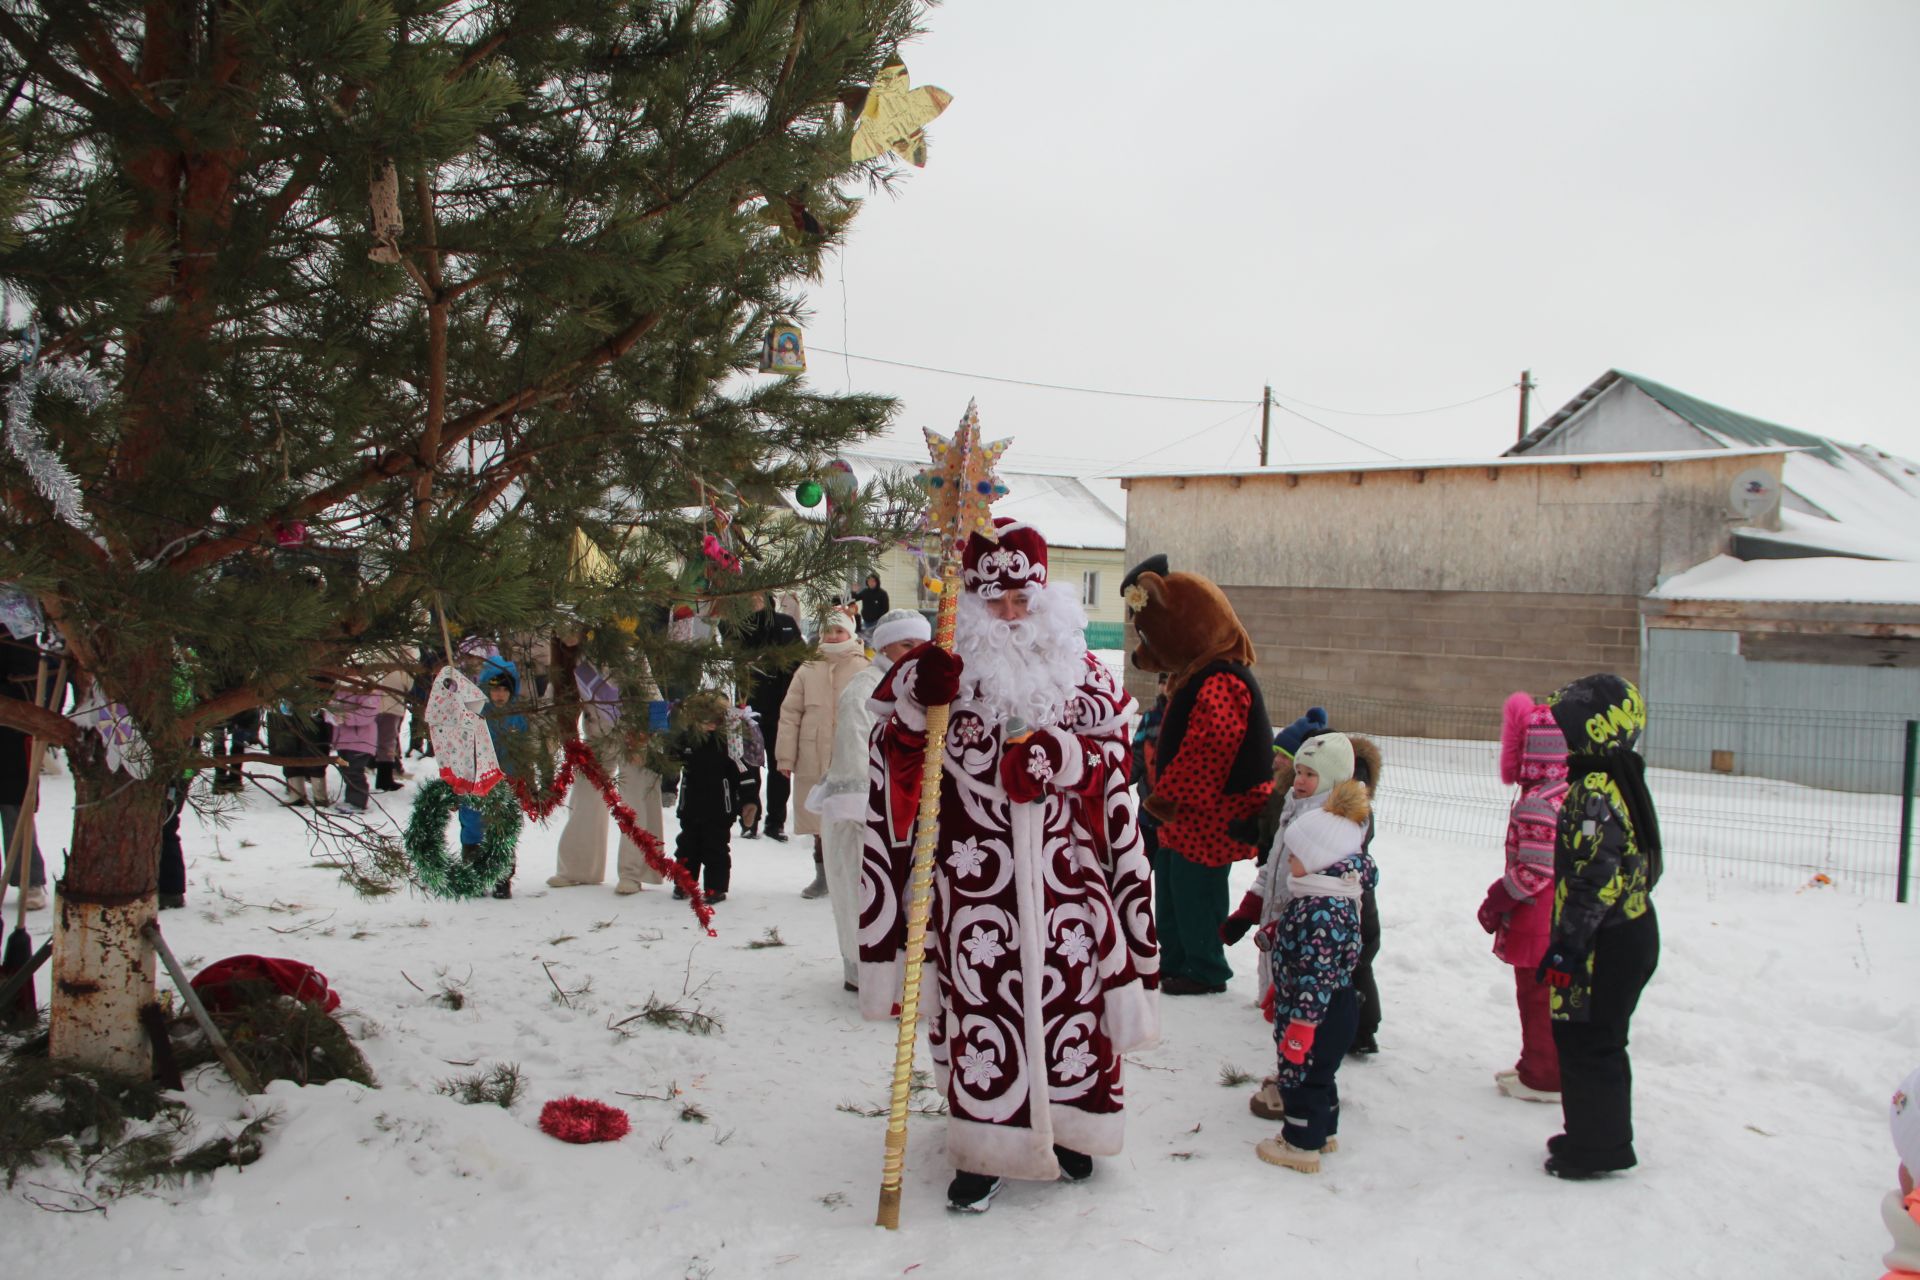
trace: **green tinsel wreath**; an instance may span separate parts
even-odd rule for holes
[[[501,782],[483,797],[468,799],[483,815],[484,833],[477,861],[448,857],[445,836],[447,824],[462,800],[447,782],[435,779],[418,788],[402,844],[420,885],[429,893],[442,898],[463,899],[482,896],[511,871],[523,816],[509,786]]]

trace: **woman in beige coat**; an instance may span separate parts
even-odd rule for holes
[[[836,610],[822,626],[819,647],[821,657],[798,667],[782,707],[777,742],[777,768],[792,781],[793,794],[804,798],[826,775],[831,764],[837,702],[849,681],[869,664],[850,617]],[[793,817],[793,832],[813,838],[814,879],[802,892],[803,898],[816,898],[827,894],[819,816],[798,804]]]

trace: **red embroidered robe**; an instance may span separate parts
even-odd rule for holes
[[[1130,697],[1091,655],[1083,679],[1051,733],[1062,750],[1063,765],[1037,802],[1011,804],[997,774],[1005,725],[993,710],[963,694],[953,707],[947,743],[922,992],[937,1078],[950,1106],[946,1148],[955,1167],[971,1172],[1028,1179],[1057,1178],[1054,1144],[1095,1156],[1118,1154],[1123,1136],[1121,1054],[1158,1038],[1158,959],[1151,909],[1150,872],[1128,783]],[[870,1018],[897,1017],[906,930],[905,905],[925,744],[925,710],[912,699],[914,661],[894,667],[876,690],[859,932],[861,1009]]]

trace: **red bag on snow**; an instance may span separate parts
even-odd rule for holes
[[[288,996],[320,1007],[325,1012],[332,1012],[340,1003],[340,996],[331,990],[325,976],[309,965],[297,961],[252,955],[235,955],[214,962],[192,978],[190,984],[210,1009],[223,1010],[231,1007],[236,999],[229,985],[238,982],[262,982],[270,984]]]

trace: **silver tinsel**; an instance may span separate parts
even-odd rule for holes
[[[38,329],[30,327],[23,338],[0,345],[0,354],[17,365],[15,376],[4,395],[6,443],[26,468],[37,490],[46,498],[62,521],[80,530],[86,523],[78,480],[53,449],[35,415],[36,402],[44,390],[71,396],[89,409],[98,405],[108,392],[105,382],[96,371],[76,363],[41,360]]]

